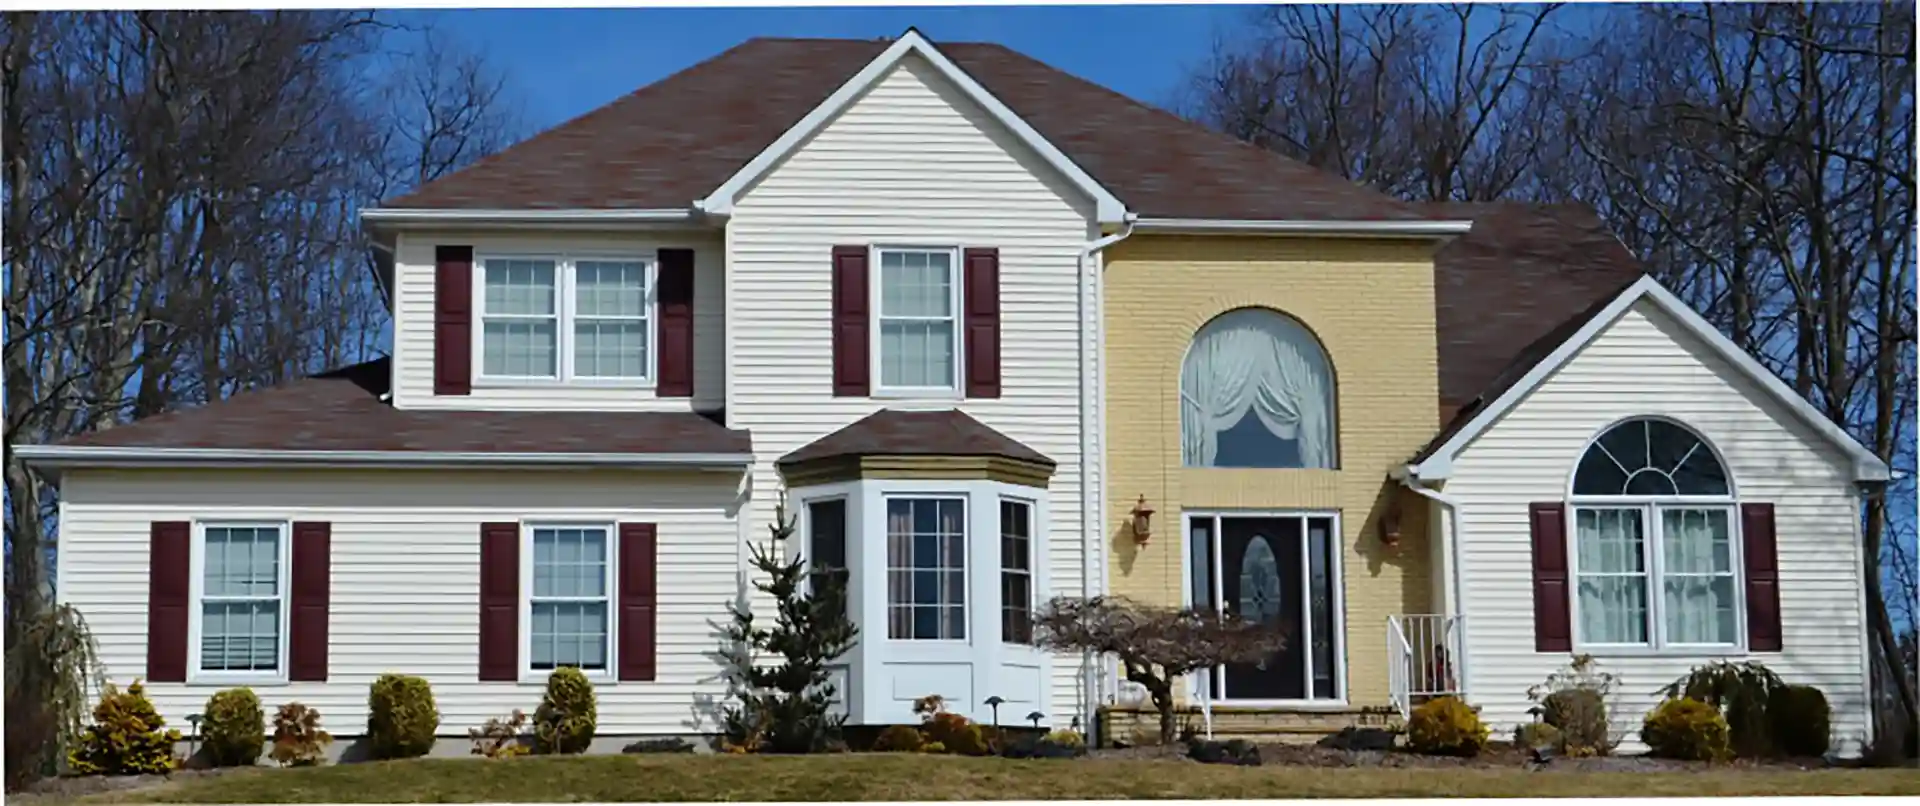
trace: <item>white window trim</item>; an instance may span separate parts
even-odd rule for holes
[[[883,531],[879,537],[883,543],[880,589],[885,620],[881,626],[881,633],[887,642],[923,646],[966,645],[974,642],[978,631],[974,623],[977,604],[973,589],[976,562],[973,557],[975,526],[970,492],[964,489],[959,491],[931,492],[886,491],[881,494],[880,514],[884,525],[891,502],[898,500],[927,501],[953,501],[960,504],[962,517],[961,534],[964,563],[962,589],[964,598],[961,604],[964,635],[959,638],[896,638],[891,632],[893,602],[887,587],[889,576],[894,568],[891,557],[885,554],[890,535]],[[943,574],[950,569],[941,566]],[[998,534],[993,536],[997,544]],[[943,608],[951,605],[939,604]]]
[[[1281,518],[1301,520],[1304,538],[1306,519],[1326,518],[1331,520],[1330,580],[1334,673],[1340,697],[1329,699],[1312,699],[1313,685],[1311,663],[1311,588],[1303,588],[1303,613],[1307,614],[1300,635],[1304,651],[1307,699],[1243,699],[1213,698],[1213,704],[1252,707],[1282,707],[1304,711],[1345,709],[1351,696],[1346,647],[1346,616],[1344,562],[1345,533],[1340,512],[1333,510],[1295,509],[1246,510],[1226,509],[1190,509],[1183,511],[1179,537],[1181,556],[1181,605],[1185,606],[1193,600],[1191,533],[1192,525],[1195,520],[1212,521],[1213,559],[1213,579],[1221,580],[1220,518]],[[1202,674],[1187,675],[1184,683],[1189,697],[1199,699]],[[1310,546],[1302,540],[1302,572],[1310,578]]]
[[[475,255],[473,263],[470,381],[477,388],[549,387],[563,385],[645,390],[654,388],[657,382],[659,349],[658,258],[628,253],[570,251],[559,253],[531,253],[493,252]],[[486,264],[489,260],[531,260],[552,261],[555,265],[556,374],[552,376],[498,376],[485,374],[484,336]],[[644,306],[647,335],[647,354],[643,377],[635,378],[575,375],[574,330],[576,319],[576,264],[582,261],[617,261],[642,263],[646,287]]]
[[[995,502],[996,509],[1003,503],[1015,503],[1025,507],[1027,515],[1027,535],[1025,539],[1027,558],[1026,568],[1023,572],[1028,581],[1028,595],[1027,610],[1031,628],[1037,637],[1037,629],[1031,626],[1039,611],[1037,576],[1039,553],[1037,547],[1041,539],[1036,530],[1038,506],[1034,499],[1002,494]],[[996,578],[996,588],[1001,592],[996,602],[998,613],[1004,616],[1007,606],[1004,589],[1004,577],[1010,570],[1007,566],[1006,557],[1002,553]],[[1010,641],[1002,628],[999,642],[1018,646],[1029,646],[1023,643]],[[1006,523],[1001,520],[996,540],[1005,541]]]
[[[277,685],[289,682],[290,644],[291,521],[275,519],[231,519],[194,521],[189,570],[188,684],[249,685]],[[276,589],[279,597],[278,656],[275,671],[235,670],[202,670],[202,649],[206,546],[206,530],[210,528],[267,528],[279,530],[276,545],[278,552]]]
[[[606,532],[605,597],[607,604],[606,663],[603,669],[592,670],[581,669],[588,679],[597,682],[612,682],[617,680],[619,642],[617,572],[619,557],[619,532],[617,523],[594,520],[522,520],[520,546],[519,627],[518,631],[520,676],[522,682],[543,682],[554,670],[533,668],[531,659],[534,564],[534,533],[536,529],[599,528]]]
[[[965,268],[962,264],[962,250],[956,246],[921,246],[898,244],[876,244],[869,247],[868,267],[869,315],[869,357],[872,398],[899,399],[959,400],[964,397],[965,358],[964,299],[963,289]],[[880,265],[884,252],[944,252],[950,254],[950,318],[953,328],[954,352],[949,386],[888,386],[884,380],[881,325],[883,318],[907,319],[912,317],[882,317],[884,273]]]
[[[1673,655],[1692,657],[1741,656],[1747,652],[1743,540],[1737,500],[1732,496],[1578,496],[1570,499],[1566,533],[1570,584],[1569,609],[1575,652],[1600,656]],[[1724,512],[1728,520],[1728,535],[1733,585],[1734,641],[1730,643],[1679,643],[1668,641],[1664,597],[1665,560],[1663,512],[1671,510],[1707,510]],[[1583,641],[1580,605],[1579,512],[1598,510],[1632,510],[1641,512],[1645,542],[1648,641],[1644,643],[1602,643]]]

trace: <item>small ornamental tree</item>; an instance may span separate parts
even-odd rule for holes
[[[765,580],[753,583],[756,589],[771,596],[777,606],[772,627],[761,626],[748,606],[732,605],[732,620],[723,633],[731,652],[731,682],[736,703],[723,709],[721,719],[728,750],[735,752],[807,753],[827,751],[839,738],[844,716],[829,714],[835,692],[828,665],[852,647],[858,632],[847,611],[844,574],[830,573],[813,575],[811,592],[804,558],[784,562],[768,546],[751,545],[751,564]],[[780,505],[771,528],[774,547],[793,536],[794,525]],[[775,657],[772,664],[760,663],[762,653]]]
[[[1122,663],[1127,679],[1146,688],[1158,713],[1161,742],[1170,744],[1175,738],[1174,681],[1199,670],[1230,663],[1255,663],[1267,659],[1285,647],[1286,631],[1284,625],[1253,622],[1234,616],[1204,611],[1151,606],[1120,597],[1096,597],[1087,599],[1055,598],[1036,616],[1036,630],[1043,646],[1058,651],[1085,651],[1116,656]]]

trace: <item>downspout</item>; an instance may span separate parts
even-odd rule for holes
[[[1445,507],[1448,514],[1446,527],[1448,552],[1451,558],[1449,578],[1451,607],[1460,618],[1459,626],[1460,648],[1459,656],[1454,662],[1459,671],[1462,699],[1470,702],[1469,679],[1469,667],[1470,645],[1468,635],[1470,625],[1465,617],[1463,577],[1462,567],[1464,558],[1460,542],[1460,501],[1455,497],[1427,488],[1408,466],[1391,471],[1390,476],[1408,489]]]
[[[1104,349],[1104,297],[1102,283],[1104,261],[1099,252],[1129,237],[1134,230],[1130,214],[1119,232],[1086,242],[1079,253],[1077,271],[1080,280],[1081,320],[1079,344],[1080,393],[1079,410],[1081,472],[1082,572],[1082,595],[1088,598],[1105,594],[1106,553],[1101,502],[1107,479],[1104,420],[1104,407],[1099,404],[1105,388],[1105,355],[1095,361],[1095,351]],[[1082,713],[1088,723],[1083,728],[1092,745],[1097,746],[1095,713],[1105,686],[1106,668],[1089,652],[1082,652]],[[1098,464],[1097,485],[1085,471],[1091,456]],[[1086,308],[1089,292],[1092,297],[1092,322],[1087,322]],[[1090,376],[1094,380],[1089,394],[1087,380]]]

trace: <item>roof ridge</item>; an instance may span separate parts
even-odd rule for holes
[[[1411,213],[1417,211],[1412,203],[1374,187],[1216,130],[1163,108],[1136,98],[1000,43],[948,43],[954,45],[967,45],[997,49],[1058,73],[1097,91],[1181,126],[1196,134],[1251,151],[1267,161],[1307,170],[1350,185],[1356,189],[1376,194]]]

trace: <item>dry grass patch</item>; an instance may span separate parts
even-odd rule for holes
[[[1920,770],[1829,770],[1807,771],[1732,769],[1683,773],[1531,772],[1523,770],[1258,767],[1248,768],[1201,765],[1183,761],[1101,759],[1037,761],[912,755],[856,754],[800,757],[640,756],[537,757],[495,761],[471,759],[423,759],[288,770],[264,769],[176,781],[156,787],[85,797],[77,803],[177,802],[186,803],[415,802],[1011,800],[1016,799],[1162,799],[1621,796],[1852,795],[1920,795]]]

